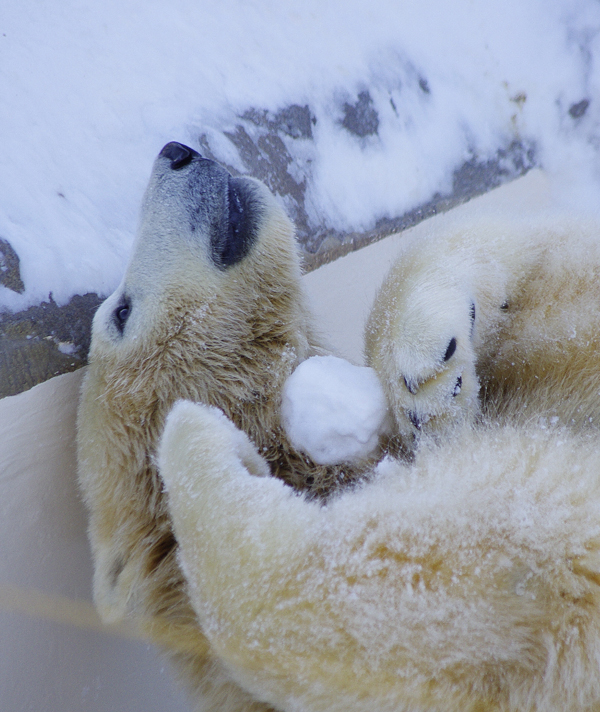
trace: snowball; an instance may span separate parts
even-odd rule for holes
[[[283,389],[282,406],[282,423],[289,440],[297,449],[306,454],[318,464],[326,465],[357,461],[371,455],[377,447],[380,436],[389,429],[389,417],[386,399],[380,383],[373,369],[354,365],[343,359],[332,356],[317,356],[305,360],[289,377]]]

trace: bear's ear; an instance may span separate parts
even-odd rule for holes
[[[212,242],[211,246],[213,259],[218,266],[225,268],[232,266],[241,261],[248,253],[257,239],[263,207],[252,183],[246,179],[229,177],[228,184],[227,207],[227,218],[222,229],[211,236]]]

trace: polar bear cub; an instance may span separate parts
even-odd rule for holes
[[[457,225],[408,244],[387,276],[377,296],[365,331],[365,350],[368,364],[378,373],[388,397],[400,435],[408,447],[422,432],[445,434],[458,422],[472,420],[481,412],[523,420],[543,416],[580,426],[600,424],[600,225],[565,218],[544,223],[495,217],[470,225]]]

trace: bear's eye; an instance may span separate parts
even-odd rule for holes
[[[128,300],[117,307],[114,312],[114,320],[118,330],[122,335],[124,328],[125,324],[129,316],[131,311],[131,307]]]
[[[450,341],[447,348],[443,358],[444,361],[448,361],[453,355],[455,353],[457,344],[456,340],[457,339],[453,337]]]

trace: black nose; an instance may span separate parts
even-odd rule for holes
[[[171,161],[171,168],[175,170],[179,169],[191,162],[194,157],[201,157],[199,153],[193,149],[178,142],[170,142],[164,146],[159,155],[161,157],[165,157]]]

